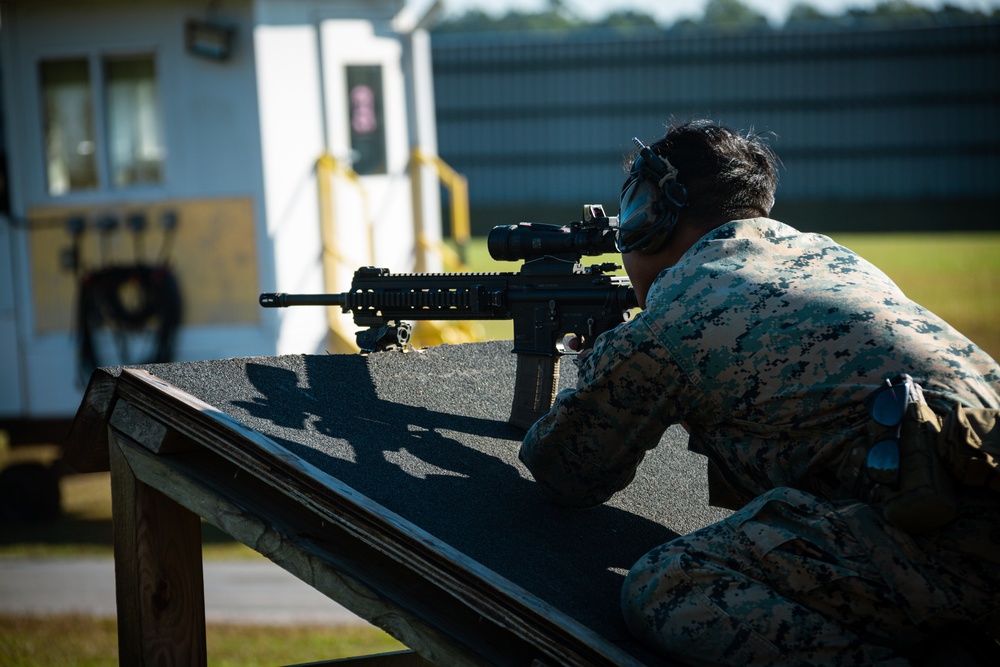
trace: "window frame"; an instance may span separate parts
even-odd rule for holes
[[[164,58],[156,47],[135,46],[130,48],[93,50],[81,49],[37,53],[34,59],[33,77],[34,103],[39,106],[33,130],[38,133],[39,141],[34,151],[40,160],[39,193],[44,200],[54,203],[115,199],[125,201],[160,193],[167,187],[170,172],[169,129],[165,112],[164,81]],[[90,80],[97,187],[74,190],[56,194],[50,190],[44,103],[45,93],[41,76],[42,64],[48,61],[86,60]],[[148,58],[152,60],[156,86],[156,110],[159,126],[159,134],[163,156],[160,169],[160,180],[124,186],[114,186],[110,151],[109,112],[107,105],[108,83],[106,76],[106,66],[109,61],[122,61],[130,58]]]

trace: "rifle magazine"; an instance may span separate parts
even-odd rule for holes
[[[514,394],[509,423],[525,431],[549,411],[552,406],[558,386],[559,374],[559,355],[536,355],[518,353],[517,357]]]

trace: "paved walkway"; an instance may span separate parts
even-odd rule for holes
[[[363,620],[276,565],[266,561],[205,561],[204,566],[206,620],[210,622],[269,625],[317,624],[322,625],[367,624]],[[98,558],[47,559],[0,559],[0,614],[57,614],[80,613],[114,617],[116,612],[113,560]]]

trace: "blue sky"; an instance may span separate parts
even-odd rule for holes
[[[658,21],[668,24],[685,17],[697,18],[702,15],[705,0],[566,0],[567,5],[578,15],[588,18],[599,17],[611,11],[621,9],[635,9],[654,16]],[[546,0],[443,0],[446,15],[460,14],[471,8],[479,9],[493,15],[501,15],[512,9],[524,11],[539,11],[547,5]],[[746,4],[756,9],[767,17],[773,23],[782,23],[789,9],[798,0],[741,0]],[[877,0],[806,0],[813,6],[826,13],[837,14],[850,7],[871,7],[877,4]],[[1000,6],[1000,0],[946,0],[951,4],[971,9],[987,10]],[[934,8],[938,8],[943,4],[942,0],[908,0],[913,4]],[[432,4],[432,0],[410,0],[410,4],[419,12]]]

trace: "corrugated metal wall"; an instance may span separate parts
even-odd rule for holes
[[[837,31],[680,37],[668,32],[645,32],[629,37],[604,32],[435,35],[432,40],[440,155],[469,179],[473,212],[498,225],[501,217],[535,209],[576,211],[583,202],[602,202],[616,212],[622,159],[634,134],[648,142],[662,135],[667,120],[707,117],[738,129],[775,133],[771,142],[783,163],[778,202],[824,207],[877,202],[993,202],[1000,200],[1000,23],[969,26],[885,31]],[[974,223],[1000,229],[1000,220]]]

